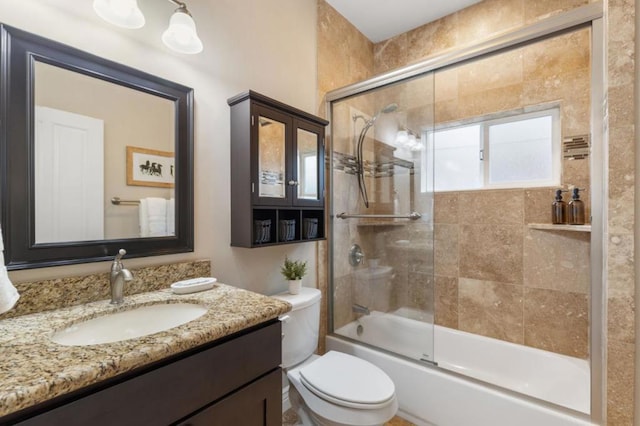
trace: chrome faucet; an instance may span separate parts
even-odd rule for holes
[[[358,304],[353,304],[352,306],[352,310],[354,313],[358,313],[364,315],[370,315],[370,313],[369,308]]]
[[[125,269],[121,261],[122,257],[126,254],[126,250],[120,249],[113,262],[111,268],[110,276],[111,298],[111,304],[118,305],[124,303],[124,297],[123,293],[125,281],[129,281],[133,279],[132,273],[127,269]]]

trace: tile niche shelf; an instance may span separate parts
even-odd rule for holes
[[[527,226],[531,229],[541,230],[556,231],[561,231],[584,232],[591,232],[591,224],[579,225],[560,224],[538,223],[529,223]]]

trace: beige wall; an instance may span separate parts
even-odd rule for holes
[[[123,205],[113,205],[110,201],[112,197],[118,197],[124,200],[138,200],[145,197],[159,197],[167,199],[173,197],[173,189],[164,188],[127,185],[126,154],[126,146],[132,146],[174,153],[174,105],[171,101],[155,96],[43,63],[36,61],[35,72],[35,104],[100,119],[104,125],[104,234],[106,239],[125,238],[134,238],[139,236],[138,207]]]
[[[316,243],[309,243],[254,249],[230,248],[230,182],[229,108],[225,100],[241,92],[252,89],[309,112],[316,111],[316,2],[312,0],[279,0],[271,2],[244,0],[212,2],[204,0],[191,0],[188,4],[196,22],[205,49],[202,54],[192,56],[173,53],[164,47],[160,38],[175,7],[167,1],[143,0],[137,2],[148,20],[145,27],[139,30],[120,29],[104,22],[92,11],[91,2],[27,0],[19,2],[0,4],[0,14],[2,22],[194,88],[195,102],[195,251],[191,253],[125,260],[126,266],[130,268],[196,259],[211,259],[212,274],[222,282],[268,294],[285,290],[286,283],[278,271],[285,255],[308,261],[312,272],[316,267]],[[15,281],[27,281],[108,271],[109,263],[98,263],[12,272],[9,276]],[[316,286],[313,272],[302,283],[307,286]]]
[[[607,297],[606,326],[608,335],[606,367],[607,425],[631,425],[633,420],[634,364],[634,280],[633,263],[634,153],[635,133],[633,124],[634,62],[634,2],[629,0],[605,0],[606,39],[608,87],[606,87],[608,110],[605,118],[608,129],[608,144],[607,183],[609,191],[607,200],[608,214],[605,237],[607,277],[605,293]],[[462,11],[375,45],[373,75],[418,61],[424,57],[482,40],[508,30],[517,28],[562,11],[587,4],[587,0],[539,1],[512,0],[486,0]],[[323,45],[319,44],[318,57],[333,61],[326,69],[344,69],[351,60],[340,60],[322,52]],[[333,80],[331,72],[323,73],[320,68],[319,88]],[[580,291],[575,298],[570,291],[565,305],[578,301],[584,307]],[[531,299],[542,303],[551,295],[557,295],[549,290]],[[452,288],[447,282],[435,283],[441,294]],[[513,194],[524,203],[530,202],[527,194]],[[540,234],[538,247],[545,247],[547,238]],[[549,195],[544,195],[538,202],[548,203]],[[534,297],[537,289],[524,287]],[[459,317],[459,312],[446,320],[454,321]],[[566,320],[561,316],[556,318],[558,322]],[[546,75],[547,80],[550,84],[552,75]],[[455,207],[459,200],[450,200]],[[558,234],[553,239],[566,238]]]

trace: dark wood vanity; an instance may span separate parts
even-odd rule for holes
[[[26,426],[83,425],[99,426],[104,425],[226,425],[262,425],[275,426],[281,424],[282,401],[281,386],[281,322],[275,319],[259,325],[108,380],[1,418],[0,424],[17,424]]]
[[[321,118],[292,107],[253,91],[247,91],[228,100],[231,111],[231,246],[254,247],[325,239],[324,206],[324,129],[328,122]]]

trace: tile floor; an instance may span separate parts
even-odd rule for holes
[[[282,426],[298,426],[299,424],[297,414],[291,409],[283,413],[282,422]],[[416,425],[397,416],[392,419],[389,422],[385,423],[385,426],[416,426]]]

